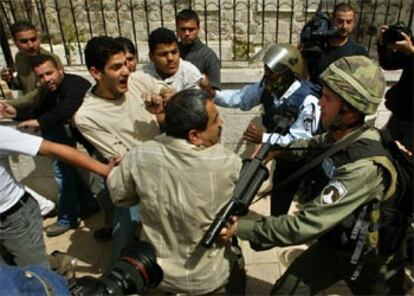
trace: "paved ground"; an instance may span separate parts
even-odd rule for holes
[[[92,232],[100,227],[103,218],[101,213],[100,213],[82,222],[80,227],[75,230],[72,230],[58,237],[52,238],[45,237],[46,244],[48,253],[57,250],[68,253],[77,259],[77,264],[75,268],[76,276],[89,275],[98,276],[106,269],[111,248],[111,242],[99,243],[94,240]],[[262,252],[254,252],[246,242],[242,242],[242,247],[245,258],[247,274],[247,295],[264,295],[268,293],[276,279],[281,275],[292,260],[301,253],[307,246],[298,246],[286,248],[276,248]],[[268,214],[269,204],[269,200],[266,198],[252,206],[252,215]],[[342,282],[321,295],[327,294],[348,295],[349,292]],[[45,226],[52,224],[55,220],[51,218],[44,221]]]

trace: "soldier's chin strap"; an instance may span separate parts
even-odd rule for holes
[[[363,123],[363,118],[362,116],[361,120],[357,120],[353,122],[348,124],[344,124],[343,121],[343,116],[349,109],[350,108],[342,104],[341,108],[335,118],[334,122],[329,126],[329,130],[333,132],[344,130],[352,129],[356,127],[361,126]]]

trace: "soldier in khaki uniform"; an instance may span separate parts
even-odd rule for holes
[[[362,130],[357,139],[347,146],[346,151],[339,151],[327,158],[303,178],[302,184],[304,190],[300,190],[301,209],[297,214],[274,217],[266,217],[256,221],[242,219],[223,231],[221,235],[227,238],[233,234],[254,244],[272,244],[276,246],[286,246],[307,243],[317,240],[293,262],[282,277],[276,281],[271,293],[284,295],[288,294],[303,295],[315,294],[344,279],[354,294],[404,294],[403,287],[404,272],[398,254],[385,258],[377,255],[374,247],[365,255],[358,255],[359,251],[365,252],[371,246],[366,242],[369,223],[364,219],[358,219],[359,215],[363,217],[372,217],[370,209],[366,205],[386,200],[395,192],[397,174],[394,166],[386,156],[364,157],[354,161],[346,161],[350,147],[359,153],[370,153],[373,146],[382,147],[379,131],[364,125],[365,114],[374,114],[382,98],[385,86],[384,78],[380,68],[369,59],[362,56],[342,58],[329,66],[320,76],[323,86],[323,94],[319,104],[321,108],[321,121],[327,133],[307,140],[299,140],[291,143],[289,147],[317,148],[326,145],[338,144],[349,136]],[[306,157],[315,157],[315,150],[285,150],[275,153],[277,157],[289,159],[302,159]],[[361,239],[352,240],[351,231],[356,231]],[[361,145],[367,141],[373,145]],[[316,154],[323,153],[317,150]],[[361,248],[356,247],[360,243]]]

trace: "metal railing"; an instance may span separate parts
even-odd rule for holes
[[[209,45],[214,43],[221,61],[242,60],[247,61],[260,48],[271,42],[285,42],[296,43],[302,26],[315,12],[319,7],[329,13],[338,1],[332,0],[165,0],[0,0],[0,34],[10,37],[9,26],[18,20],[28,20],[37,25],[42,34],[42,41],[49,45],[52,53],[59,43],[63,48],[67,64],[84,64],[83,47],[85,42],[92,37],[98,35],[125,36],[130,38],[139,49],[143,47],[151,30],[161,26],[175,30],[175,17],[178,11],[188,7],[194,9],[200,16],[202,28],[202,40]],[[356,11],[356,21],[355,36],[356,40],[372,50],[377,28],[382,24],[403,21],[412,27],[414,5],[412,0],[355,0],[350,1]],[[6,60],[9,51],[7,39],[1,36],[0,40]],[[73,56],[77,56],[77,61],[73,61]]]

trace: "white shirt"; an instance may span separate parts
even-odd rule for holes
[[[187,61],[180,59],[179,66],[177,72],[173,75],[164,79],[159,75],[153,63],[147,64],[142,67],[142,71],[150,75],[156,79],[164,81],[168,85],[173,88],[178,92],[184,89],[199,88],[198,84],[203,78],[203,76],[199,70],[194,65]]]
[[[32,156],[36,156],[38,152],[43,139],[39,137],[23,133],[8,127],[0,126],[0,213],[4,212],[18,202],[25,192],[24,185],[16,181],[12,173],[9,162],[8,156],[16,153],[20,153]]]

